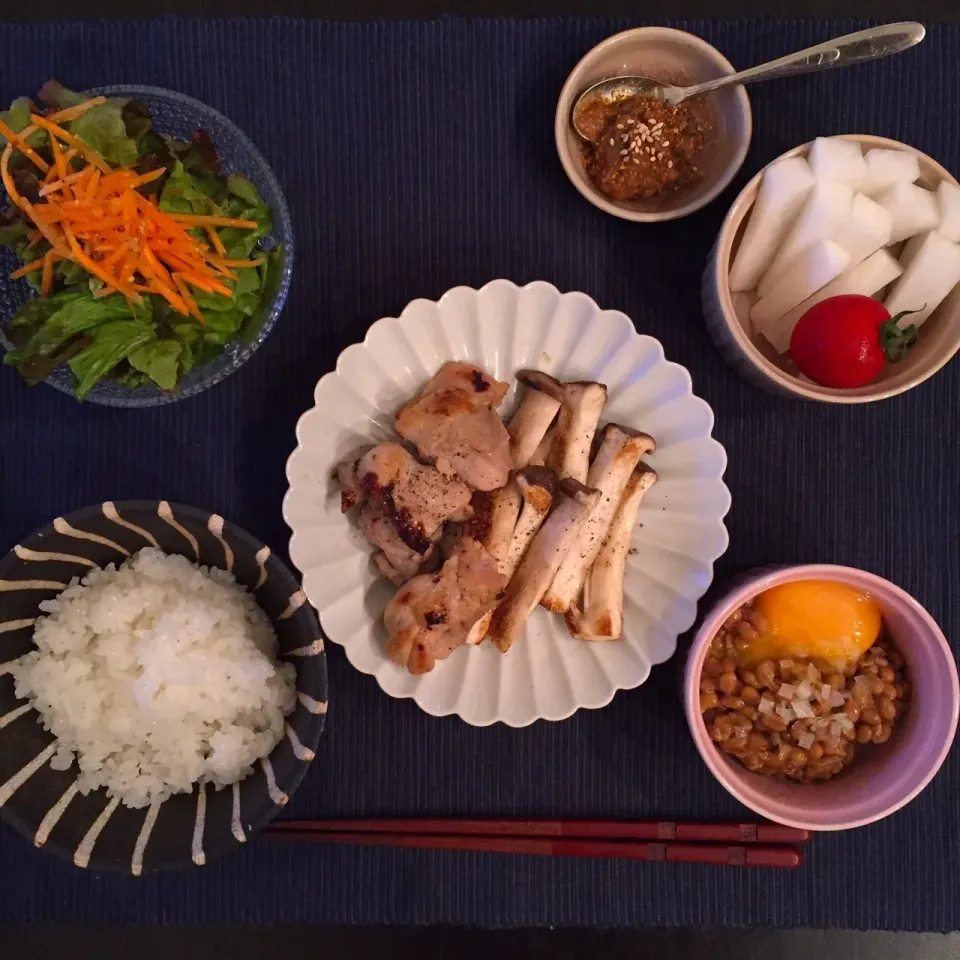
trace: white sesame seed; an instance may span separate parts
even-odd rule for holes
[[[620,136],[621,142],[625,143],[630,139],[629,134],[625,133]]]
[[[624,125],[619,123],[615,126],[618,130],[622,130],[624,129]]]
[[[661,145],[665,148],[670,146],[670,142],[668,141],[663,141]]]
[[[627,156],[628,154],[628,150],[624,149],[620,151],[620,155],[623,156]]]
[[[633,159],[633,163],[639,165],[640,161],[639,159],[635,158]]]
[[[612,138],[610,138],[609,143],[612,146],[616,145],[615,144],[615,140]]]
[[[626,122],[627,122],[628,125],[633,125],[635,124],[635,120],[631,118],[628,118]]]
[[[673,161],[668,161],[667,166],[669,168],[673,168],[674,164],[673,165]]]

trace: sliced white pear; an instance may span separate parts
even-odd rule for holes
[[[759,190],[730,272],[730,286],[732,291],[746,291],[754,288],[775,257],[779,245],[800,211],[814,184],[814,177],[806,160],[801,157],[793,157],[773,163],[764,173]]]
[[[783,315],[840,275],[850,263],[850,255],[834,241],[824,239],[804,251],[789,267],[773,289],[753,306],[750,317],[759,329]]]
[[[960,242],[960,186],[943,180],[937,188],[936,195],[941,218],[938,229],[946,238],[954,242]]]
[[[960,281],[960,245],[954,243],[935,230],[928,235],[883,304],[893,316],[904,311],[916,311],[900,320],[900,327],[922,324],[934,311]]]
[[[919,162],[916,154],[903,150],[884,148],[874,148],[867,151],[864,157],[866,169],[866,177],[860,187],[861,192],[870,195],[876,194],[897,183],[914,183],[920,176]]]
[[[842,226],[836,235],[835,241],[850,254],[851,261],[847,269],[857,265],[876,251],[889,244],[893,225],[891,215],[887,210],[863,194],[857,194],[854,198],[850,219]]]
[[[893,222],[890,243],[896,243],[920,233],[937,229],[940,221],[940,210],[933,192],[911,183],[897,183],[878,194],[875,200],[890,213]]]
[[[857,141],[830,137],[821,137],[814,140],[808,155],[808,162],[813,173],[818,181],[828,181],[841,183],[858,190],[866,177],[867,171],[861,147]]]
[[[851,188],[843,183],[828,181],[815,184],[796,222],[787,235],[770,267],[759,282],[758,291],[761,298],[766,297],[780,282],[783,276],[800,254],[820,241],[833,240],[842,227],[850,220],[855,194]]]
[[[898,278],[903,271],[901,266],[886,250],[880,249],[859,264],[845,270],[842,274],[791,310],[762,329],[761,333],[779,353],[788,353],[791,335],[798,321],[810,308],[828,298],[846,294],[873,295]]]

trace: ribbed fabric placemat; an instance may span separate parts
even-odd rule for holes
[[[226,383],[181,404],[140,412],[82,406],[44,386],[28,391],[11,369],[0,369],[0,544],[4,549],[60,513],[109,498],[160,497],[217,510],[284,552],[288,535],[280,511],[295,420],[311,402],[313,384],[374,320],[458,284],[545,279],[627,313],[693,374],[695,389],[717,412],[716,435],[729,452],[731,548],[716,570],[719,583],[747,567],[770,562],[828,561],[861,566],[893,579],[918,598],[958,640],[960,363],[906,396],[866,407],[842,408],[774,400],[734,376],[710,344],[701,319],[697,288],[704,259],[735,187],[701,214],[663,226],[635,226],[600,214],[578,196],[563,176],[551,139],[556,95],[573,64],[594,42],[633,23],[595,20],[445,21],[350,24],[280,20],[215,22],[197,20],[0,26],[0,102],[35,90],[51,75],[74,87],[124,82],[169,86],[208,102],[235,120],[260,146],[285,187],[297,228],[297,266],[287,309],[259,353]],[[882,823],[842,835],[819,835],[799,872],[292,845],[258,839],[237,855],[200,869],[138,880],[94,876],[34,850],[6,827],[0,828],[0,922],[324,922],[509,925],[763,924],[940,930],[960,927],[960,770],[956,749],[933,784],[909,808]],[[686,732],[672,662],[604,709],[522,729],[471,729],[456,718],[436,719],[385,695],[330,646],[332,704],[318,759],[287,811],[291,817],[389,815],[737,818],[745,813],[706,772]],[[960,171],[960,29],[934,26],[920,49],[879,64],[752,88],[756,136],[739,184],[781,151],[822,133],[869,132],[906,140]],[[749,65],[865,25],[856,21],[675,22],[718,46],[737,65]]]

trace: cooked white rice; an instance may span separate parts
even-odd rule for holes
[[[13,671],[18,697],[29,698],[61,745],[50,766],[66,770],[76,757],[80,768],[79,788],[85,793],[103,787],[131,807],[142,807],[178,792],[188,792],[199,779],[220,787],[244,778],[258,758],[268,755],[283,734],[284,718],[295,704],[295,668],[277,661],[277,639],[267,616],[227,571],[197,566],[185,558],[146,548],[116,569],[111,565],[74,580],[56,599],[43,602],[33,638],[39,649],[22,657]]]

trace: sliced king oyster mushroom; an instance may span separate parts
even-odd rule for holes
[[[564,557],[575,541],[581,525],[600,498],[600,492],[567,477],[559,483],[558,504],[537,532],[493,613],[488,635],[501,652],[506,653],[518,637],[523,624],[536,607]]]
[[[588,571],[603,546],[625,487],[642,456],[655,450],[655,441],[648,434],[616,424],[607,424],[603,431],[603,439],[587,475],[587,485],[601,491],[601,499],[582,526],[576,542],[564,559],[541,603],[545,608],[554,612],[564,612],[576,603]]]
[[[564,384],[564,395],[550,449],[544,464],[554,470],[561,479],[570,477],[584,484],[588,475],[590,453],[598,422],[607,398],[607,389],[605,385],[594,382],[574,382]]]
[[[527,548],[541,526],[551,507],[556,487],[556,478],[552,471],[543,467],[526,467],[515,474],[515,482],[523,501],[519,517],[513,530],[503,560],[498,559],[499,570],[509,581],[517,569]],[[474,624],[467,638],[468,645],[481,643],[487,632],[494,611],[490,611]]]
[[[519,469],[528,465],[548,431],[560,408],[564,393],[563,384],[546,374],[536,370],[520,370],[515,377],[526,386],[520,405],[511,419],[507,429],[511,439],[510,450],[514,469]]]
[[[590,569],[585,582],[580,606],[573,606],[566,612],[566,621],[571,634],[577,639],[594,641],[617,640],[622,637],[624,580],[632,533],[642,499],[657,480],[656,472],[642,463],[629,479],[614,517],[607,539]]]

